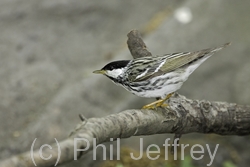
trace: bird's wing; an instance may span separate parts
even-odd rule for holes
[[[162,56],[143,57],[138,59],[134,59],[131,64],[129,69],[128,70],[128,77],[130,81],[135,82],[146,80],[155,76],[158,76],[163,74],[193,63],[194,62],[204,57],[207,57],[212,55],[216,52],[229,45],[231,43],[227,43],[223,45],[215,48],[205,49],[200,51],[192,52],[184,52],[169,54]]]
[[[128,78],[130,82],[137,82],[141,81],[155,73],[155,71],[158,71],[160,66],[161,66],[161,63],[163,63],[163,57],[151,56],[149,57],[143,57],[132,60],[130,66],[129,64],[129,68],[127,70],[127,78]]]

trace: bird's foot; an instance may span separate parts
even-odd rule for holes
[[[170,98],[174,93],[171,93],[167,95],[164,99],[160,99],[156,101],[151,103],[144,106],[143,107],[142,109],[156,109],[158,107],[166,107],[169,105],[165,103],[164,102]]]
[[[162,99],[155,101],[142,107],[142,109],[155,109],[161,105],[162,101]]]
[[[161,102],[157,104],[156,103],[156,107],[162,107],[163,108],[169,106],[166,102],[165,104],[163,100],[162,102]]]

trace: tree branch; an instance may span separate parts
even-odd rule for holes
[[[134,30],[130,31],[127,35],[128,38],[127,43],[127,44],[131,54],[133,57],[134,58],[138,58],[148,56],[152,56],[152,54],[148,51],[146,46],[141,37],[140,33],[136,30]]]
[[[195,132],[202,133],[213,133],[221,135],[250,135],[250,106],[238,105],[233,103],[221,102],[211,102],[203,100],[192,100],[176,93],[169,99],[168,104],[169,106],[165,108],[158,108],[154,110],[128,110],[101,118],[93,118],[87,119],[81,115],[80,117],[82,121],[71,134],[68,138],[63,141],[59,142],[61,154],[59,164],[74,160],[75,156],[78,158],[90,151],[95,141],[97,145],[104,142],[110,141],[110,137],[114,139],[121,138],[127,138],[132,136],[149,135],[167,133],[183,134]],[[151,53],[147,51],[146,46],[141,39],[138,32],[134,30],[128,34],[129,39],[128,44],[130,51],[134,58],[138,57],[138,54],[151,55]],[[40,158],[39,150],[36,150],[32,153],[37,166],[50,166],[55,165],[58,155],[56,143],[54,144],[52,149],[43,149],[43,156],[46,157],[52,156],[53,157],[46,161]],[[9,166],[16,167],[14,166],[25,167],[34,166],[32,161],[30,152],[24,153],[5,160],[0,163],[1,167]],[[135,42],[137,46],[132,46]]]

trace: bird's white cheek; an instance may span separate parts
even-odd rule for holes
[[[111,71],[107,71],[107,75],[111,77],[116,78],[123,73],[123,70],[121,69],[115,69]]]

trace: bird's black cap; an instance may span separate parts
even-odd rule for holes
[[[119,61],[115,61],[111,62],[104,66],[101,70],[106,70],[104,71],[110,70],[122,68],[126,67],[127,65],[130,61],[131,60],[121,60]]]

